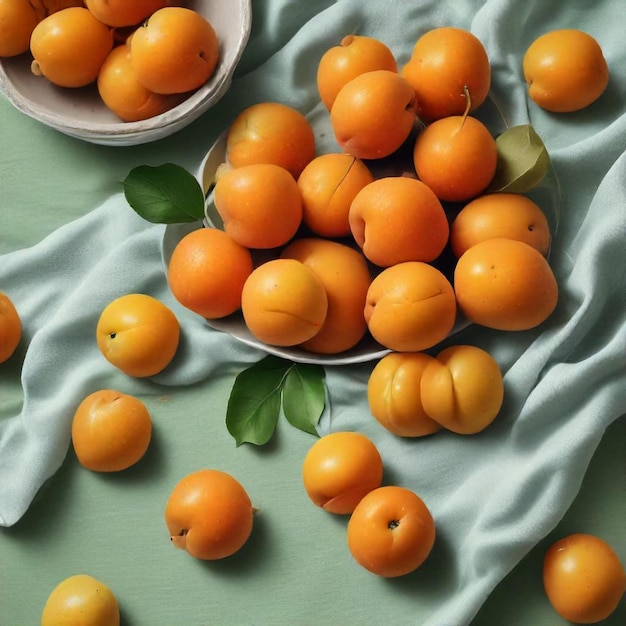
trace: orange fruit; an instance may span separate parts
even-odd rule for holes
[[[38,23],[31,35],[30,48],[33,58],[32,69],[33,73],[44,76],[51,82],[59,86],[73,88],[85,86],[95,81],[102,65],[113,46],[113,38],[112,29],[98,21],[89,10],[83,7],[70,7],[51,14]]]
[[[20,55],[28,51],[30,44],[30,38],[33,31],[39,20],[29,0],[0,0],[0,57],[10,57]]]
[[[471,100],[470,110],[476,110],[486,99],[491,85],[491,69],[488,56],[482,42],[469,31],[452,27],[440,27],[428,31],[419,38],[414,46],[411,57],[401,70],[401,74],[415,89],[417,96],[417,114],[424,122],[430,122],[441,118],[463,114],[468,104],[466,94],[466,88]]]
[[[264,249],[276,248],[288,242],[296,233],[302,222],[302,197],[296,181],[288,170],[275,164],[256,163],[230,169],[221,174],[214,187],[213,198],[215,207],[223,221],[225,231],[234,241],[247,248]]]
[[[422,499],[412,491],[400,486],[390,485],[380,487],[366,494],[355,508],[349,520],[347,528],[347,539],[350,552],[359,564],[372,573],[382,577],[397,577],[411,573],[421,566],[430,554],[435,541],[436,532],[433,518],[428,508]]]
[[[526,50],[523,59],[523,73],[528,86],[529,98],[543,108],[552,112],[570,112],[583,109],[599,98],[606,89],[609,79],[609,68],[600,46],[596,39],[587,33],[573,29],[560,29],[547,32],[535,39]]]
[[[325,237],[342,237],[350,235],[349,212],[352,201],[358,192],[366,185],[374,180],[373,174],[363,161],[345,153],[326,153],[316,157],[306,165],[297,180],[303,203],[303,221],[313,233]]]
[[[420,383],[424,371],[433,358],[425,353],[415,352],[410,353],[392,352],[380,359],[373,369],[368,380],[367,392],[369,407],[373,415],[382,426],[394,434],[403,437],[418,437],[435,433],[441,429],[441,425],[430,417],[425,411],[421,400]]]
[[[171,4],[171,0],[134,0],[130,2],[127,0],[84,0],[85,5],[99,21],[113,27],[121,27],[132,26],[138,24],[159,9]]]
[[[369,183],[358,192],[351,204],[349,212],[349,222],[354,239],[371,262],[381,267],[386,267],[406,261],[433,261],[443,252],[449,236],[449,226],[446,214],[438,198],[426,184],[413,178],[401,176],[387,176]]]
[[[7,294],[0,292],[0,363],[4,363],[13,355],[21,340],[22,336],[22,325],[20,316],[13,302]]]
[[[287,169],[296,179],[304,168],[315,156],[315,136],[312,126],[304,115],[292,107],[276,102],[261,102],[246,108],[238,114],[228,128],[226,140],[226,160],[232,167],[261,163],[271,163]]]
[[[354,347],[368,331],[363,313],[368,288],[372,280],[368,264],[362,253],[349,246],[339,242],[320,238],[309,237],[295,240],[286,247],[281,254],[281,258],[293,258],[305,264],[316,274],[322,283],[326,293],[328,304],[327,313],[320,329],[312,338],[302,343],[301,348],[320,354],[336,354]]]
[[[626,574],[617,554],[609,544],[599,537],[585,533],[574,533],[553,543],[545,553],[543,565],[543,583],[546,594],[555,611],[565,620],[578,624],[594,624],[607,619],[614,613],[623,597],[626,589]]]
[[[109,389],[103,389],[89,394],[79,405],[73,417],[71,434],[74,450],[81,465],[90,470],[98,472],[117,472],[128,468],[135,464],[143,457],[150,443],[152,431],[152,422],[150,414],[145,404],[135,397]]]
[[[436,358],[430,361],[422,373],[420,383],[421,401],[426,414],[448,430],[462,435],[474,434],[485,429],[495,419],[501,408],[504,396],[503,378],[498,364],[492,356],[483,349],[470,345],[455,345],[447,348],[437,354]]]
[[[30,3],[38,18],[40,20],[53,13],[69,7],[84,6],[84,0],[30,0]]]
[[[378,39],[361,35],[352,34],[344,37],[339,44],[328,49],[319,60],[316,76],[316,82],[320,97],[326,108],[330,111],[337,94],[344,85],[352,79],[359,75],[369,71],[382,70],[397,72],[397,63],[393,54],[387,45]]]
[[[388,156],[400,148],[410,135],[416,121],[415,92],[409,83],[396,72],[385,70],[375,70],[358,75],[343,86],[335,98],[330,114],[331,125],[337,142],[343,151],[362,159],[378,159]]]
[[[458,259],[454,273],[454,287],[459,307],[471,322],[499,330],[526,330],[536,327],[547,319],[556,307],[558,296],[558,287],[556,279],[545,257],[536,249],[525,243],[510,239],[496,238],[481,242],[471,247]]]
[[[496,141],[484,124],[472,116],[450,116],[436,121],[429,125],[418,134],[414,144],[413,159],[416,172],[420,180],[430,187],[440,200],[456,202],[466,201],[482,193],[488,186],[495,175],[497,162],[497,152]]]
[[[214,73],[219,57],[219,42],[216,32],[211,23],[199,13],[185,7],[169,6],[157,10],[140,26],[133,32],[129,43],[132,66],[138,81],[153,93],[170,94],[190,92],[204,85]]]
[[[133,69],[130,57],[130,51],[127,45],[122,44],[113,48],[104,61],[97,76],[97,86],[99,95],[106,106],[122,120],[126,122],[132,122],[148,119],[172,109],[183,101],[184,95],[177,94],[167,95],[153,93],[138,81]]]
[[[68,7],[83,7],[83,0],[0,0],[0,57],[7,57],[16,56],[29,51],[31,35],[36,25],[50,14]]]
[[[364,496],[372,490],[380,486],[383,476],[383,463],[379,451],[371,440],[361,433],[344,431],[331,433],[323,436],[314,443],[306,454],[302,467],[302,475],[305,489],[309,497],[314,504],[333,514],[350,514]]]
[[[168,283],[173,295],[182,305],[205,318],[212,319],[224,317],[240,309],[243,286],[253,269],[253,260],[249,250],[236,242],[225,232],[211,228],[200,228],[184,236],[175,247],[171,256],[168,267]]]
[[[295,259],[285,258],[277,258],[266,262],[255,268],[246,281],[242,293],[242,311],[245,324],[255,337],[266,344],[278,346],[293,346],[309,340],[320,331],[327,315],[328,301],[324,284],[313,270],[303,263]]]
[[[120,609],[115,595],[108,586],[91,576],[84,574],[79,574],[68,577],[56,586],[49,596],[44,606],[41,618],[41,626],[66,626],[70,624],[83,624],[87,626],[120,626]]]
[[[546,256],[550,248],[551,236],[549,223],[542,209],[531,199],[521,194],[505,193],[493,193],[480,196],[466,204],[452,221],[450,232],[450,242],[452,251],[457,258],[473,245],[485,240],[499,237],[513,239],[527,243]]]
[[[180,333],[180,326],[173,312],[164,304],[152,296],[141,294],[127,294],[112,301],[104,308],[99,318],[96,329],[96,339],[101,352],[109,362],[128,375],[136,377],[145,377],[152,376],[162,371],[171,362],[178,348]]]
[[[216,560],[225,558],[238,552],[248,540],[252,532],[254,510],[250,498],[241,483],[228,473],[215,469],[201,469],[188,474],[177,483],[169,495],[165,510],[165,518],[172,544],[176,547],[187,551],[192,557],[202,560]]]
[[[364,313],[370,333],[384,347],[400,352],[415,352],[429,349],[447,337],[454,326],[456,315],[456,301],[452,286],[443,273],[432,265],[421,262],[406,262],[393,265],[382,270],[373,280],[368,291]]]

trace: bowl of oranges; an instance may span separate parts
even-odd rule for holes
[[[0,44],[0,90],[12,105],[21,112],[65,134],[94,143],[109,145],[132,145],[150,142],[166,137],[188,125],[215,104],[227,90],[249,37],[251,26],[250,0],[201,2],[196,0],[139,0],[135,2],[91,0],[9,0],[0,6]]]

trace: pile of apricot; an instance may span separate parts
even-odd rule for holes
[[[219,56],[218,36],[211,23],[199,13],[174,0],[7,0],[0,5],[0,58],[28,54],[32,56],[31,71],[61,88],[74,89],[96,84],[98,93],[104,104],[123,121],[141,121],[161,114],[179,104],[208,81],[215,71]]]
[[[488,426],[500,410],[503,397],[502,375],[494,358],[476,346],[454,346],[433,356],[426,353],[447,338],[461,317],[473,323],[501,331],[524,331],[542,324],[555,311],[559,288],[547,258],[551,242],[550,226],[542,208],[527,195],[491,191],[499,159],[496,138],[474,113],[487,99],[491,83],[491,64],[482,42],[468,31],[448,26],[429,30],[418,39],[407,62],[400,68],[389,46],[372,37],[350,34],[320,57],[315,78],[320,98],[327,109],[337,150],[318,154],[314,131],[306,117],[293,108],[277,102],[260,102],[240,112],[227,129],[225,161],[217,170],[212,198],[222,229],[201,229],[183,238],[173,252],[167,275],[172,293],[183,305],[210,320],[240,312],[252,336],[271,346],[295,346],[320,355],[339,354],[356,346],[368,333],[391,353],[372,370],[368,392],[372,413],[385,428],[400,436],[424,436],[444,428],[460,434],[473,434]],[[589,43],[588,36],[578,31],[554,31],[540,40],[542,54],[533,43],[524,59],[524,72],[530,83],[529,97],[536,100],[543,77],[535,71],[541,57],[562,47],[562,41]],[[586,92],[598,98],[606,84],[606,63],[598,46],[581,47],[590,71]],[[553,70],[541,93],[563,101],[559,110],[573,110],[582,104],[577,93],[567,95]],[[393,162],[393,171],[379,165]]]
[[[299,111],[278,102],[257,103],[240,112],[227,129],[225,162],[218,170],[212,198],[224,230],[200,230],[183,239],[173,253],[169,268],[169,286],[182,304],[210,319],[240,311],[250,332],[259,340],[275,346],[296,346],[320,354],[337,354],[354,347],[368,332],[384,347],[401,353],[428,350],[446,338],[456,324],[459,310],[472,322],[501,330],[526,330],[543,322],[555,309],[558,285],[546,259],[550,243],[550,226],[541,208],[527,196],[505,193],[485,193],[496,172],[498,155],[494,135],[472,112],[484,102],[490,87],[490,63],[482,43],[469,32],[455,28],[437,28],[420,37],[409,60],[400,72],[389,48],[379,40],[353,34],[325,53],[318,64],[317,81],[320,97],[328,109],[338,150],[317,155],[315,134],[308,120]],[[380,175],[377,164],[408,150],[413,156],[402,164],[403,171]],[[444,271],[441,259],[454,256],[454,277]]]

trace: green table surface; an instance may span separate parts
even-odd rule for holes
[[[300,462],[311,440],[283,423],[269,448],[235,447],[222,422],[228,396],[236,371],[226,372],[194,387],[155,390],[142,396],[155,418],[155,437],[147,455],[137,466],[119,475],[99,475],[82,469],[71,449],[61,469],[46,483],[25,515],[14,527],[0,529],[0,626],[29,626],[37,623],[47,595],[62,578],[84,571],[107,581],[119,598],[125,626],[225,624],[421,624],[422,610],[412,597],[415,578],[390,584],[358,570],[346,554],[345,520],[322,513],[307,500],[301,485]],[[62,225],[85,214],[119,189],[119,182],[134,165],[161,161],[171,151],[187,145],[190,166],[212,142],[210,123],[200,120],[175,136],[153,144],[123,149],[92,145],[65,136],[26,117],[0,99],[0,254],[31,246]],[[565,624],[553,611],[542,590],[541,570],[544,551],[554,541],[572,532],[588,532],[605,538],[625,559],[626,420],[620,419],[608,429],[591,462],[577,498],[558,526],[523,559],[493,592],[475,618],[476,626],[545,626]],[[219,467],[236,475],[256,496],[260,508],[251,542],[238,554],[224,562],[202,563],[171,547],[163,519],[164,504],[171,485],[171,468],[193,465]],[[22,398],[18,358],[0,366],[0,420],[19,412]],[[604,623],[616,626],[626,624],[626,604],[623,600],[615,614]],[[189,428],[189,415],[202,415],[202,429]],[[437,579],[416,579],[436,591]]]

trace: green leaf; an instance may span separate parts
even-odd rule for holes
[[[548,153],[543,142],[531,125],[520,125],[509,128],[496,138],[498,158],[496,173],[487,191],[493,192],[524,193],[536,187],[542,182],[550,167],[550,161]]]
[[[158,166],[150,166],[144,165],[133,168],[123,182],[124,195],[129,204],[138,214],[149,222],[165,224],[185,223],[203,219],[205,198],[201,186],[192,174],[180,166],[170,163],[166,163]]]
[[[283,392],[283,411],[286,419],[293,426],[303,431],[314,435],[318,435],[315,427],[318,423],[325,405],[325,380],[324,369],[320,366],[309,364],[294,364],[288,372],[284,381]]]
[[[235,440],[237,447],[243,443],[251,443],[257,445],[263,445],[269,441],[275,430],[280,412],[282,387],[284,379],[291,365],[288,361],[269,355],[241,372],[236,378],[231,392],[227,408],[226,423],[228,430]]]

